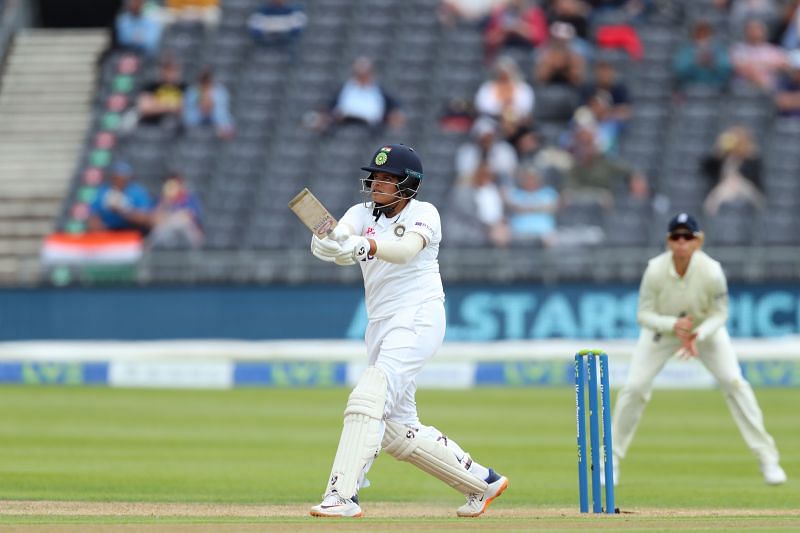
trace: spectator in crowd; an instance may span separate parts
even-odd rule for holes
[[[352,74],[338,90],[326,110],[309,121],[312,127],[322,132],[333,125],[357,124],[373,128],[384,126],[390,129],[401,129],[405,124],[405,117],[396,98],[384,89],[376,78],[374,66],[371,59],[362,56],[355,59],[352,65]]]
[[[199,200],[189,189],[183,176],[177,172],[172,172],[166,179],[162,188],[161,195],[152,215],[152,230],[148,237],[149,245],[154,248],[199,248],[203,242],[202,216]]]
[[[493,10],[505,4],[507,0],[441,0],[437,12],[439,20],[443,25],[451,27],[461,23],[478,26],[482,26],[487,22],[489,17]]]
[[[447,100],[439,117],[439,125],[442,130],[451,132],[468,133],[475,119],[475,110],[472,102],[463,97],[455,96]]]
[[[563,133],[562,143],[568,150],[573,145],[576,133],[583,129],[592,129],[595,133],[595,143],[599,151],[604,154],[612,155],[617,153],[619,137],[622,130],[622,123],[613,116],[612,97],[608,91],[600,89],[591,96],[587,104],[577,109],[570,123],[570,127]]]
[[[140,124],[151,125],[179,125],[182,111],[183,99],[187,86],[182,79],[181,67],[173,57],[167,57],[160,64],[158,78],[144,86],[137,99],[137,110]]]
[[[596,62],[594,70],[594,80],[590,83],[584,85],[581,92],[583,104],[588,104],[591,99],[600,91],[607,93],[611,98],[609,113],[609,117],[614,119],[623,123],[631,118],[632,112],[632,105],[629,91],[625,83],[619,79],[617,71],[613,65],[606,61],[601,60]]]
[[[220,0],[166,0],[165,5],[169,20],[174,23],[184,22],[188,23],[201,22],[208,28],[212,28],[218,25],[220,17],[220,10],[219,6]]]
[[[714,39],[713,28],[709,22],[701,21],[695,24],[692,29],[691,42],[684,44],[674,57],[673,65],[678,87],[682,89],[691,86],[703,86],[721,90],[726,87],[730,77],[732,68],[729,55],[727,49]]]
[[[770,92],[775,88],[779,72],[787,66],[785,51],[767,41],[767,30],[765,25],[761,20],[753,19],[748,21],[745,27],[745,41],[736,43],[732,49],[732,59],[737,78],[737,82],[755,87],[766,92]]]
[[[186,92],[183,103],[183,118],[185,126],[189,128],[208,127],[213,127],[221,139],[231,139],[234,134],[234,123],[229,109],[230,101],[229,94],[226,88],[214,80],[212,71],[207,68],[200,73],[198,83],[190,87]]]
[[[507,47],[520,48],[524,50],[531,50],[546,41],[548,37],[547,20],[544,12],[540,7],[529,0],[509,0],[508,2],[495,8],[490,15],[484,34],[486,60],[491,62],[499,51]]]
[[[574,37],[574,29],[568,24],[555,22],[552,26],[551,38],[546,44],[538,49],[536,55],[536,62],[533,75],[535,82],[545,85],[562,85],[579,89],[584,81],[586,70],[584,58],[569,45]]]
[[[539,169],[547,184],[553,186],[557,189],[561,187],[564,173],[571,167],[572,159],[569,153],[558,147],[547,144],[535,129],[526,126],[517,130],[509,139],[517,154],[519,166]]]
[[[498,183],[497,177],[487,162],[483,160],[475,169],[468,181],[459,183],[454,186],[452,203],[454,214],[460,214],[460,223],[469,224],[472,228],[473,235],[464,239],[465,243],[479,244],[486,243],[496,247],[505,247],[510,243],[511,235],[505,216],[502,188]],[[479,232],[476,236],[473,232]]]
[[[750,20],[757,19],[764,22],[768,28],[778,21],[780,14],[776,0],[716,0],[717,4],[722,7],[728,9],[728,19],[733,33],[737,34],[748,24]]]
[[[780,42],[783,47],[788,50],[793,50],[800,49],[800,0],[793,0],[786,5],[778,33],[780,37]]]
[[[266,0],[262,5],[249,19],[247,24],[252,36],[257,43],[265,45],[286,45],[294,43],[300,36],[308,21],[307,16],[300,5],[284,0]]]
[[[495,120],[488,117],[482,117],[474,123],[472,130],[472,139],[461,145],[456,152],[455,161],[457,183],[465,184],[473,182],[473,178],[479,167],[483,164],[487,165],[491,171],[501,184],[506,185],[510,184],[516,171],[518,162],[514,148],[507,142],[497,137],[498,126]]]
[[[775,103],[777,108],[782,116],[787,116],[800,117],[800,49],[790,52],[789,57],[789,70],[781,80],[775,98]]]
[[[573,167],[567,173],[565,186],[562,192],[562,198],[566,204],[598,204],[607,209],[611,209],[614,205],[615,196],[629,197],[645,200],[649,194],[649,188],[645,177],[622,162],[611,159],[598,149],[596,130],[591,127],[580,127],[575,133],[571,152],[574,159]]]
[[[527,242],[539,240],[546,241],[556,228],[555,214],[557,210],[559,201],[559,193],[553,188],[546,185],[541,171],[533,166],[521,166],[515,183],[507,192],[505,198],[509,221],[512,242]]]
[[[493,78],[484,82],[478,89],[475,99],[475,109],[478,114],[492,117],[499,120],[501,117],[515,126],[526,124],[531,121],[534,107],[534,92],[532,88],[522,77],[515,61],[507,56],[502,56],[495,61]]]
[[[152,225],[152,201],[147,190],[133,179],[133,169],[128,163],[120,161],[113,164],[108,182],[100,186],[94,201],[91,206],[88,227],[90,231],[109,231],[134,230],[147,235]]]
[[[116,37],[118,46],[152,56],[157,53],[162,31],[162,23],[157,15],[145,12],[145,0],[128,0],[116,19]]]
[[[576,37],[585,43],[588,43],[590,38],[588,17],[591,10],[589,6],[581,0],[552,0],[547,11],[547,19],[551,22],[561,22],[569,24],[574,28]]]
[[[704,211],[710,215],[715,215],[723,204],[749,204],[758,209],[764,207],[765,201],[761,188],[760,174],[761,170],[761,160],[754,140],[749,130],[741,126],[734,126],[721,133],[712,152],[702,160],[702,170],[713,186],[704,202]]]

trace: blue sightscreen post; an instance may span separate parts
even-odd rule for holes
[[[610,398],[611,394],[607,353],[600,354],[600,375],[601,397],[603,429],[603,443],[605,486],[605,493],[606,513],[612,514],[615,513],[614,481],[613,466],[613,446],[612,442]]]
[[[584,385],[585,379],[583,357],[581,354],[575,354],[575,380],[577,436],[578,475],[579,485],[579,497],[580,513],[589,513],[588,496],[588,485],[586,465],[586,437],[585,414]]]
[[[600,445],[598,399],[597,352],[592,352],[588,354],[587,363],[589,410],[590,444],[591,462],[590,467],[591,468],[593,513],[602,513],[601,487],[600,480]]]

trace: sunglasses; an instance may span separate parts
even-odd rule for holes
[[[669,236],[669,240],[673,241],[677,241],[683,239],[687,241],[690,241],[695,239],[697,237],[693,234],[689,233],[676,233],[674,234],[670,234]]]

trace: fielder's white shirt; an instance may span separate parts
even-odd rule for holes
[[[728,294],[726,278],[720,264],[701,250],[697,250],[692,255],[685,275],[681,278],[676,272],[672,258],[672,252],[668,251],[650,260],[643,276],[639,293],[638,320],[641,326],[656,332],[670,333],[680,315],[685,314],[692,317],[698,337],[698,341],[702,341],[725,325],[728,315]]]
[[[445,299],[437,258],[442,235],[440,217],[435,205],[412,199],[399,214],[389,218],[383,215],[376,221],[372,214],[372,205],[362,203],[352,206],[339,221],[353,228],[354,234],[380,241],[398,241],[408,230],[417,233],[424,238],[426,245],[409,263],[402,265],[390,263],[373,257],[360,263],[364,280],[367,315],[370,320],[384,319],[395,314],[398,309],[417,305],[430,300]]]

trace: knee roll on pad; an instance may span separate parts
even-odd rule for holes
[[[385,451],[397,459],[409,462],[424,471],[439,479],[463,494],[482,493],[487,489],[487,483],[465,469],[452,452],[439,442],[418,434],[415,430],[399,423],[387,420],[382,444]]]
[[[383,414],[387,393],[387,382],[383,371],[375,367],[368,367],[350,395],[344,414],[344,425],[331,472],[326,493],[335,490],[343,497],[350,498],[356,493],[358,480],[366,464],[378,454],[381,448],[381,435]]]

